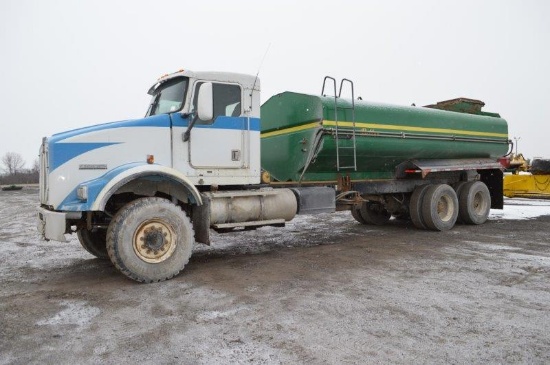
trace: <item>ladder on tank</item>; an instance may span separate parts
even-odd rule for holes
[[[336,93],[337,87],[337,83],[335,78],[329,76],[325,76],[321,95],[325,96],[325,89],[327,80],[331,80],[333,84],[334,98],[334,111],[335,133],[336,154],[337,170],[338,171],[345,169],[352,169],[357,172],[356,134],[355,107],[354,86],[351,80],[344,78],[341,81],[338,94]],[[343,86],[345,82],[349,84],[351,89],[351,107],[340,107],[340,109],[346,109],[351,110],[352,128],[351,137],[345,139],[341,137],[340,127],[338,119],[338,99],[341,97]],[[341,159],[341,153],[345,150],[352,150],[353,154],[353,165],[346,165],[342,166]],[[343,146],[340,140],[351,140],[352,142],[352,146]]]

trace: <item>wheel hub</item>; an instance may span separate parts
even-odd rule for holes
[[[137,256],[142,260],[149,263],[158,263],[170,258],[176,247],[176,236],[174,231],[170,225],[158,220],[148,220],[140,225],[136,231],[134,238],[134,250]]]
[[[437,212],[442,221],[446,221],[445,222],[450,220],[454,212],[453,205],[451,200],[450,197],[446,196],[442,196],[437,205]]]
[[[478,194],[475,194],[473,202],[473,209],[477,214],[481,214],[485,207],[483,205],[483,198],[480,193],[476,193]]]

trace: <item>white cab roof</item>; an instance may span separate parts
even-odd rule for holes
[[[222,82],[239,83],[246,89],[250,89],[254,88],[254,90],[260,91],[260,80],[254,76],[245,74],[226,72],[219,72],[207,71],[197,72],[186,70],[181,70],[179,71],[161,76],[155,84],[150,88],[148,93],[152,94],[155,89],[162,83],[173,78],[183,76],[191,78],[205,80]]]

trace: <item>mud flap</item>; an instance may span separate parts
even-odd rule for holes
[[[480,181],[486,184],[489,190],[491,198],[491,209],[503,209],[504,200],[503,195],[503,172],[499,169],[492,170],[484,170],[478,171],[480,175]]]
[[[210,206],[211,206],[209,197],[208,197],[201,193],[203,205],[198,206],[194,204],[192,211],[192,222],[195,233],[195,241],[205,244],[210,245]]]

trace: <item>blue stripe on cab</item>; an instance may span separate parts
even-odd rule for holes
[[[93,150],[111,145],[118,144],[118,141],[113,143],[56,143],[54,148],[50,148],[50,167],[52,171],[66,162],[80,155]]]
[[[228,129],[235,130],[243,130],[260,131],[260,119],[258,118],[236,117],[218,116],[213,123],[209,124],[200,124],[200,122],[195,124],[194,128]],[[182,118],[180,114],[175,113],[171,115],[174,126],[182,127],[186,127],[189,125],[189,121],[190,117],[186,118]],[[247,120],[250,124],[247,129]]]
[[[170,119],[168,115],[164,114],[162,115],[155,116],[139,119],[121,121],[95,125],[81,128],[56,134],[49,138],[50,143],[56,143],[75,136],[98,131],[117,128],[130,127],[170,127]]]
[[[124,141],[114,142],[63,142],[66,140],[76,136],[94,132],[118,128],[139,127],[153,127],[170,128],[172,125],[184,127],[188,126],[189,122],[189,118],[182,118],[181,113],[173,113],[132,120],[122,121],[86,127],[57,134],[49,138],[50,164],[51,172],[55,169],[74,158],[90,151],[115,144],[124,143]],[[194,128],[199,128],[204,129],[208,128],[215,129],[260,131],[260,118],[235,117],[218,116],[212,124],[196,124]],[[159,141],[159,143],[165,143],[169,141]]]
[[[253,131],[260,131],[260,118],[249,118],[250,124],[248,128],[246,124],[248,118],[244,117],[223,117],[219,116],[221,117],[217,117],[213,124],[203,125],[205,124],[196,124],[195,127],[200,128],[228,129],[241,130],[245,130],[249,129]]]

